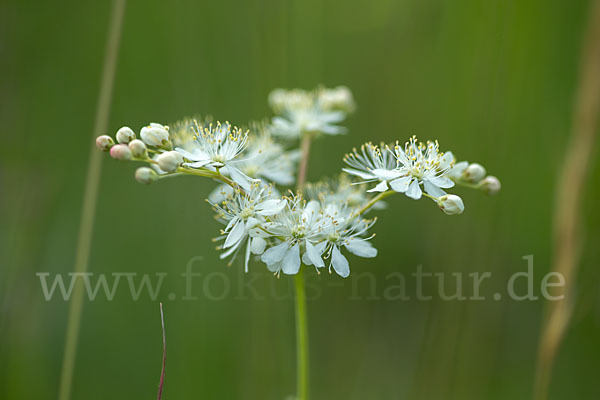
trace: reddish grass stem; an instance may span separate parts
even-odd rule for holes
[[[157,396],[157,400],[161,400],[163,391],[165,374],[166,360],[166,340],[164,320],[163,307],[162,303],[160,303],[161,326],[162,326],[163,349],[162,365],[160,379],[159,387]]]

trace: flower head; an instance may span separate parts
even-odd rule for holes
[[[327,89],[321,88],[308,92],[298,89],[290,90],[276,89],[269,95],[269,101],[274,111],[278,115],[272,119],[272,130],[274,135],[291,138],[297,138],[304,134],[319,133],[331,135],[345,134],[346,129],[335,124],[344,120],[347,114],[353,107],[353,99],[348,89],[340,87],[335,89]]]
[[[409,198],[418,199],[422,196],[421,184],[423,185],[426,192],[433,197],[439,197],[446,194],[443,188],[450,188],[454,186],[454,182],[447,177],[449,171],[452,165],[453,159],[452,153],[445,154],[439,151],[439,145],[437,141],[433,142],[429,141],[425,144],[417,141],[415,135],[405,145],[403,148],[397,144],[394,148],[394,155],[398,163],[397,170],[400,174],[398,178],[389,182],[392,189],[398,192],[405,193]]]
[[[186,160],[183,164],[190,168],[207,168],[212,169],[226,167],[228,172],[233,180],[239,185],[246,190],[250,190],[250,178],[241,172],[235,164],[240,161],[237,157],[243,152],[247,145],[248,139],[248,131],[243,131],[237,127],[233,127],[227,121],[222,125],[219,121],[215,124],[209,123],[205,126],[200,125],[195,121],[190,127],[193,139],[188,141],[180,147],[176,147],[175,151],[182,155]]]
[[[361,220],[355,213],[355,208],[347,206],[345,202],[336,200],[332,201],[314,200],[305,201],[299,196],[293,196],[288,200],[287,207],[272,218],[272,222],[265,224],[264,230],[270,237],[270,246],[262,255],[261,260],[267,264],[268,269],[276,274],[282,272],[289,275],[298,273],[301,263],[314,266],[318,270],[326,266],[325,260],[329,259],[329,271],[333,271],[346,278],[349,274],[349,264],[346,258],[341,254],[341,249],[345,248],[353,254],[363,257],[374,257],[378,251],[363,237],[367,230],[373,225],[374,221]]]
[[[371,226],[375,223],[376,219],[370,220],[362,219],[356,213],[356,208],[350,206],[345,202],[335,201],[321,202],[321,217],[327,221],[321,234],[321,240],[314,247],[311,252],[307,250],[303,256],[303,262],[307,265],[313,265],[318,268],[323,267],[322,259],[329,259],[329,272],[334,271],[343,278],[349,276],[350,270],[348,261],[341,251],[344,248],[354,255],[366,258],[371,258],[377,256],[377,251],[368,240],[374,236],[364,237]]]
[[[387,181],[398,178],[401,174],[396,168],[397,163],[389,149],[389,147],[382,143],[379,147],[369,142],[361,146],[360,150],[354,149],[352,153],[345,155],[344,162],[351,168],[343,168],[343,171],[363,179],[360,183],[380,182],[376,186],[367,192],[383,192],[389,189]]]
[[[237,255],[243,244],[247,242],[245,261],[245,270],[248,271],[248,264],[253,242],[256,248],[256,242],[262,243],[264,241],[256,230],[251,229],[261,226],[266,222],[266,218],[278,213],[286,206],[286,200],[274,197],[269,187],[261,186],[259,181],[253,181],[248,192],[244,193],[237,189],[220,203],[212,203],[217,214],[217,218],[227,226],[222,232],[224,243],[221,248],[227,251],[221,254],[221,258]],[[254,236],[252,240],[247,240],[250,236]]]

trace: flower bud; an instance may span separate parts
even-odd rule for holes
[[[160,124],[155,123],[151,123],[150,125],[142,128],[140,134],[141,138],[146,144],[151,146],[160,147],[167,146],[169,143],[169,136],[168,129],[164,126]]]
[[[115,159],[125,161],[125,160],[129,160],[132,158],[132,154],[128,146],[124,144],[118,144],[113,146],[110,150],[110,156]]]
[[[158,156],[157,161],[160,169],[166,172],[174,172],[183,161],[182,155],[175,151],[169,151],[163,153]]]
[[[498,193],[499,192],[501,188],[501,184],[499,180],[494,176],[488,176],[480,182],[480,188],[486,193],[490,195],[494,195]]]
[[[128,127],[123,127],[118,130],[116,134],[116,138],[118,143],[126,144],[130,142],[136,138],[136,136],[133,130]]]
[[[128,146],[131,151],[133,156],[136,158],[146,158],[147,156],[147,150],[146,145],[142,141],[138,139],[135,139],[130,142]]]
[[[464,211],[464,205],[462,199],[458,196],[449,194],[451,195],[444,195],[437,199],[437,203],[441,210],[445,213],[449,215],[453,215],[460,214]]]
[[[158,175],[155,171],[150,168],[146,167],[141,167],[136,170],[135,174],[135,178],[139,183],[148,184],[149,184],[153,182],[158,179]]]
[[[105,135],[103,135],[96,138],[96,145],[100,150],[105,151],[109,151],[114,144],[114,143],[113,139],[109,136]]]
[[[483,179],[486,175],[486,171],[484,167],[477,163],[472,163],[464,170],[463,175],[468,181],[473,183],[477,183]]]

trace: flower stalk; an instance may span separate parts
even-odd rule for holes
[[[308,400],[309,367],[308,352],[308,331],[305,290],[305,283],[303,271],[301,267],[299,271],[295,276],[295,293],[296,337],[297,379],[297,389],[296,400]],[[298,173],[297,186],[297,191],[300,192],[304,189],[306,178],[312,135],[306,133],[302,136],[301,145],[301,155]]]
[[[302,269],[295,276],[295,290],[296,294],[295,299],[296,331],[297,383],[297,389],[296,400],[308,400],[309,374],[308,345],[308,330],[306,306],[305,283]]]

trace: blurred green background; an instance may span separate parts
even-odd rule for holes
[[[111,134],[125,124],[137,130],[149,121],[170,122],[197,112],[241,124],[270,115],[265,97],[275,87],[349,86],[359,107],[347,123],[349,135],[325,138],[314,145],[309,173],[312,180],[339,172],[343,154],[366,140],[406,140],[410,135],[435,139],[462,159],[481,162],[504,183],[496,198],[461,189],[467,211],[460,217],[446,217],[429,201],[414,202],[403,196],[392,197],[374,229],[380,255],[375,261],[351,257],[352,276],[373,272],[380,297],[388,274],[397,270],[409,277],[419,264],[429,272],[492,272],[484,301],[390,301],[370,299],[368,282],[308,274],[316,299],[309,302],[311,390],[315,399],[531,399],[543,302],[493,301],[490,294],[504,289],[510,274],[526,270],[525,255],[534,254],[536,292],[551,263],[550,229],[555,185],[570,128],[580,48],[587,19],[588,1],[536,0],[221,1],[214,2],[140,0],[127,3],[109,125]],[[165,302],[168,355],[165,399],[281,399],[293,393],[295,376],[293,300],[275,300],[269,291],[286,292],[291,281],[285,276],[276,281],[259,262],[250,267],[260,274],[253,285],[266,299],[236,299],[242,266],[238,263],[227,269],[210,242],[220,228],[204,198],[215,185],[202,179],[180,178],[144,187],[133,180],[135,166],[104,158],[89,268],[90,272],[168,272],[156,302],[143,295],[136,302],[122,289],[111,303],[104,298],[85,302],[73,386],[73,399],[139,399],[155,397],[162,351],[158,301]],[[65,273],[72,271],[111,1],[0,1],[0,205],[0,399],[56,399],[69,304],[58,297],[46,302],[36,272]],[[584,228],[587,239],[578,280],[574,317],[557,360],[551,387],[551,399],[599,399],[597,379],[600,368],[600,255],[599,168],[596,156],[586,191]],[[222,271],[230,278],[231,292],[223,301],[212,301],[202,296],[203,277],[194,279],[196,301],[183,301],[185,264],[194,256],[204,256],[193,268],[204,275]],[[408,294],[414,294],[414,281],[407,280]],[[220,274],[211,285],[219,293]],[[353,296],[353,282],[358,282],[359,296]],[[179,297],[171,302],[166,296],[173,291]]]

